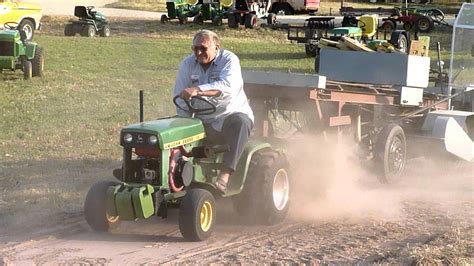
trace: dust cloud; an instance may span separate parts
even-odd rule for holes
[[[289,151],[293,178],[292,201],[289,214],[291,219],[306,221],[317,221],[324,222],[339,219],[354,221],[377,219],[389,221],[396,221],[404,219],[405,209],[417,204],[442,209],[447,213],[456,212],[457,208],[452,204],[472,204],[474,199],[473,164],[466,164],[461,168],[452,163],[445,162],[436,162],[423,158],[408,160],[404,174],[395,184],[384,184],[379,181],[372,168],[361,163],[355,149],[356,145],[348,142],[344,143],[335,140],[325,141],[320,138],[306,138],[292,142],[292,147]],[[473,213],[468,214],[464,213],[463,216],[468,215],[474,217]]]

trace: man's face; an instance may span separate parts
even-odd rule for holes
[[[207,36],[201,36],[203,37],[198,37],[193,43],[192,49],[197,59],[200,64],[208,64],[212,62],[216,56],[219,48],[215,43],[211,37]]]

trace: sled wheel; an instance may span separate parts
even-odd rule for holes
[[[85,218],[87,222],[91,227],[94,231],[107,231],[112,228],[117,227],[120,221],[119,216],[109,214],[107,211],[107,191],[109,187],[115,186],[119,184],[119,183],[111,181],[101,181],[93,185],[88,192],[85,200],[84,207]]]
[[[257,218],[257,220],[266,224],[275,224],[280,222],[285,218],[289,208],[290,200],[290,176],[286,156],[279,152],[269,149],[259,151],[252,156],[251,163],[244,185],[242,192],[232,198],[236,211],[243,215]]]
[[[24,31],[26,34],[26,39],[27,41],[31,41],[33,39],[34,33],[34,28],[35,30],[34,23],[29,19],[23,19],[20,24],[19,23],[18,29]]]
[[[385,126],[378,135],[374,150],[375,154],[374,160],[378,178],[383,183],[395,183],[399,178],[404,170],[406,158],[406,138],[403,130],[399,125],[391,124],[392,125]]]
[[[31,61],[25,60],[25,62],[23,64],[23,68],[24,80],[28,80],[32,78],[32,65]]]
[[[238,14],[232,13],[230,15],[229,13],[228,20],[228,24],[229,28],[238,28],[238,27],[240,23],[240,17],[239,19]]]
[[[82,35],[86,37],[94,37],[96,33],[95,27],[92,25],[87,25],[83,28],[83,32]]]
[[[245,27],[251,29],[255,28],[257,25],[257,16],[254,14],[247,14],[245,17]]]
[[[427,16],[421,16],[416,20],[415,24],[416,30],[417,31],[424,33],[430,32],[434,27],[434,23],[432,18]]]
[[[215,200],[212,194],[206,190],[198,188],[187,191],[187,192],[180,204],[179,221],[179,225],[180,231],[184,238],[191,241],[202,241],[210,237],[214,229],[216,218],[216,213]]]
[[[42,47],[38,46],[36,48],[35,55],[32,62],[32,76],[35,77],[41,77],[43,76],[44,64],[44,51]]]
[[[111,33],[111,30],[109,25],[104,25],[100,33],[101,37],[109,37]]]

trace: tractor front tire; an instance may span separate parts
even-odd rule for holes
[[[88,37],[94,37],[96,35],[96,31],[94,26],[92,25],[88,25],[84,26],[82,33],[83,36]]]
[[[107,213],[107,191],[109,187],[117,185],[119,183],[111,181],[101,181],[93,185],[88,192],[85,200],[84,207],[85,218],[87,222],[93,230],[97,231],[106,232],[115,227],[119,224],[120,220],[118,216],[111,215]]]
[[[406,140],[403,128],[395,124],[391,124],[384,127],[378,135],[377,140],[375,144],[374,157],[375,168],[377,176],[382,183],[394,183],[399,180],[399,178],[403,172],[406,160]]]
[[[289,208],[290,200],[290,177],[288,167],[288,162],[286,158],[282,153],[269,149],[259,151],[253,155],[243,190],[239,195],[233,197],[233,203],[236,211],[249,217],[255,217],[260,222],[267,224],[275,224],[280,222],[285,218]]]
[[[204,23],[204,19],[202,15],[199,14],[197,15],[193,18],[193,23],[196,25],[203,25]]]
[[[267,19],[267,24],[271,26],[273,26],[276,22],[276,14],[272,13],[269,13]]]
[[[396,24],[391,20],[388,20],[384,21],[381,27],[384,33],[386,34],[390,34],[395,30],[396,26]]]
[[[23,72],[24,80],[28,80],[32,78],[32,65],[31,61],[25,60],[23,64]]]
[[[108,25],[104,25],[101,31],[100,32],[100,36],[103,37],[110,37],[111,31],[110,26]]]
[[[214,229],[216,220],[216,206],[214,196],[208,191],[203,189],[197,188],[187,191],[187,192],[180,204],[179,219],[179,229],[184,238],[191,241],[202,241],[210,237]]]
[[[228,24],[229,28],[238,28],[240,23],[240,18],[238,17],[239,15],[235,13],[232,13],[228,15]]]
[[[319,49],[317,45],[312,44],[308,43],[306,43],[305,46],[305,52],[308,57],[316,57]]]
[[[67,24],[65,27],[64,31],[64,35],[70,37],[75,35],[74,26],[71,24]]]
[[[217,16],[213,18],[212,22],[214,26],[221,26],[222,24],[222,18],[221,16]]]
[[[163,14],[160,19],[161,24],[165,24],[168,23],[168,16],[164,14]]]
[[[38,46],[36,48],[35,55],[32,62],[32,76],[35,77],[41,77],[43,76],[44,64],[44,51],[42,47]]]
[[[257,25],[257,16],[254,14],[247,14],[245,17],[245,27],[251,29],[255,28]]]

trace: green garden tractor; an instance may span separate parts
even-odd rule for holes
[[[18,29],[19,24],[15,22],[8,22],[4,24],[4,29],[0,31],[0,71],[9,70],[14,71],[20,68],[23,72],[25,81],[34,77],[43,77],[44,61],[44,52],[42,47],[35,43],[27,41],[27,34],[23,31]]]
[[[107,231],[118,224],[121,219],[131,221],[140,218],[149,218],[156,215],[165,218],[170,208],[179,208],[179,228],[184,238],[191,241],[201,241],[207,239],[213,231],[216,223],[216,199],[223,197],[231,197],[236,211],[243,216],[257,217],[261,223],[275,224],[283,220],[289,208],[290,190],[290,175],[287,158],[283,152],[274,148],[267,141],[254,139],[248,142],[241,157],[236,170],[231,177],[224,193],[220,192],[214,185],[222,166],[223,153],[228,150],[227,146],[213,145],[207,137],[201,119],[194,118],[194,114],[209,114],[215,112],[215,106],[204,98],[196,97],[191,101],[184,101],[185,105],[175,97],[174,102],[177,107],[190,113],[192,117],[171,117],[129,125],[121,130],[120,144],[123,148],[122,168],[114,170],[114,175],[119,181],[101,181],[92,186],[87,195],[85,202],[85,217],[89,225],[96,231]],[[204,103],[205,108],[195,108],[199,101]],[[143,109],[140,108],[140,121],[143,121]],[[143,97],[141,92],[140,102],[142,107]]]
[[[222,0],[218,1],[212,0],[203,0],[203,2],[199,9],[199,13],[194,17],[193,22],[195,24],[201,25],[207,20],[211,20],[214,26],[218,26],[222,25],[222,19],[227,17],[228,12],[233,5],[233,0]]]
[[[67,24],[65,26],[64,32],[65,36],[74,36],[77,34],[87,37],[94,37],[99,34],[102,37],[109,37],[111,33],[111,29],[107,19],[105,15],[100,12],[96,11],[93,6],[76,6],[74,11],[74,15],[79,19],[75,21],[74,20]]]
[[[166,3],[167,10],[167,14],[163,14],[160,20],[162,24],[166,24],[169,20],[174,19],[178,19],[179,24],[185,24],[188,20],[188,18],[196,16],[199,12],[200,5],[202,4],[202,0],[167,0]]]

